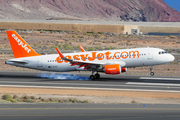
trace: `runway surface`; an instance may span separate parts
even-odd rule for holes
[[[34,120],[38,119],[49,120],[61,120],[59,119],[66,120],[126,120],[151,120],[155,119],[162,120],[176,120],[180,118],[180,105],[166,105],[166,107],[163,106],[165,105],[152,105],[148,104],[146,105],[138,104],[140,105],[134,104],[0,104],[0,119],[3,120]]]
[[[131,76],[121,75],[113,76],[109,75],[101,74],[101,78],[95,81],[88,80],[90,73],[88,74],[82,74],[72,75],[74,74],[69,75],[70,77],[63,78],[62,74],[63,75],[68,75],[68,73],[64,74],[56,73],[57,74],[47,73],[46,72],[46,76],[40,72],[35,73],[31,72],[0,72],[0,86],[22,87],[30,87],[51,88],[58,88],[79,89],[85,89],[106,90],[113,90],[142,91],[149,91],[156,92],[156,91],[163,92],[180,92],[180,78],[178,77],[164,77],[156,76],[152,77],[148,76]],[[61,76],[59,78],[59,80],[57,76]],[[81,80],[76,80],[79,78]],[[75,80],[72,79],[74,78]]]
[[[163,120],[176,120],[180,118],[180,104],[175,105],[143,104],[59,104],[24,104],[0,104],[0,120],[33,120],[40,119],[47,120],[51,119],[55,120],[57,119],[70,120],[74,119],[81,120],[127,120],[150,120],[154,119]],[[124,75],[112,76],[101,74],[101,79],[94,81],[88,80],[89,74],[81,74],[73,75],[63,74],[55,73],[57,74],[46,73],[46,75],[39,72],[0,72],[0,86],[25,87],[55,88],[81,89],[119,90],[140,91],[151,91],[174,92],[180,92],[180,78],[176,77],[163,77],[135,76],[128,76]],[[57,76],[61,76],[59,80]],[[74,80],[72,79],[74,76]]]
[[[0,22],[14,22],[29,23],[52,23],[67,24],[93,24],[108,25],[131,25],[146,26],[161,27],[175,27],[180,26],[180,22],[130,22],[114,21],[80,21],[68,20],[70,21],[64,20],[4,20],[0,19]]]

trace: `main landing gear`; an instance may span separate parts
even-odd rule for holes
[[[92,80],[99,79],[100,78],[100,74],[98,74],[98,72],[94,75],[93,76],[94,72],[93,70],[91,77],[90,75],[90,79]]]
[[[153,76],[154,76],[153,68],[154,67],[150,66],[150,71],[151,71],[150,75]]]

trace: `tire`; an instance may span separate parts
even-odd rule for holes
[[[100,74],[95,74],[95,78],[98,79],[100,78]]]
[[[153,76],[154,76],[154,72],[151,72],[150,75]]]
[[[91,80],[95,80],[95,76],[93,75],[91,75],[90,78]]]

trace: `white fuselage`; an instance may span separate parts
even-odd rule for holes
[[[150,66],[158,65],[168,63],[173,61],[174,60],[174,56],[165,52],[164,50],[157,48],[136,48],[132,49],[124,49],[116,50],[96,51],[85,52],[73,53],[67,53],[63,55],[69,59],[72,59],[76,61],[89,61],[98,63],[110,64],[121,64],[119,65],[125,68],[131,67]],[[43,55],[30,57],[26,57],[13,59],[7,60],[6,63],[7,64],[23,67],[28,68],[41,70],[48,71],[55,71],[59,72],[74,71],[80,71],[84,69],[83,67],[79,68],[78,69],[78,65],[72,66],[69,62],[60,60],[59,55],[57,54],[53,54],[49,55]],[[14,61],[18,61],[16,60],[27,62],[23,64],[20,62],[11,62]]]

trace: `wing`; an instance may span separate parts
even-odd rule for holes
[[[59,55],[63,60],[68,61],[70,62],[71,66],[73,66],[78,65],[79,67],[78,68],[84,67],[84,70],[88,70],[86,69],[90,70],[94,69],[95,70],[102,69],[104,65],[116,64],[120,64],[121,66],[122,67],[126,65],[126,63],[122,61],[117,61],[119,62],[115,61],[113,61],[106,63],[108,62],[105,63],[101,61],[102,62],[87,61],[81,61],[65,58],[67,57],[63,57],[65,56],[56,48],[57,51]]]

